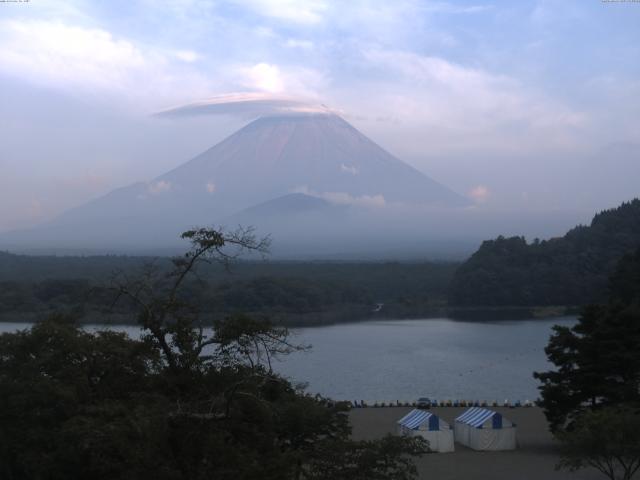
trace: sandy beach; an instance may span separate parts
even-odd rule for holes
[[[606,477],[595,470],[585,470],[577,472],[555,471],[555,466],[559,458],[556,445],[548,429],[546,420],[541,410],[537,407],[523,408],[500,408],[493,408],[518,425],[517,437],[519,447],[516,451],[494,452],[477,452],[455,443],[455,453],[433,454],[424,455],[417,460],[420,479],[441,480],[562,480],[601,480]],[[375,408],[353,409],[350,414],[354,439],[375,439],[390,433],[395,433],[396,421],[412,409],[408,407],[390,407],[386,408]],[[453,426],[454,418],[461,414],[466,408],[442,407],[431,410]]]

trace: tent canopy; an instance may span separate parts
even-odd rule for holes
[[[475,450],[489,450],[493,451],[506,450],[514,450],[517,446],[516,431],[515,424],[503,417],[500,413],[483,408],[475,407],[469,409],[455,419],[455,437],[456,441]]]
[[[437,431],[441,429],[439,417],[430,412],[422,410],[414,409],[406,415],[396,422],[409,429],[416,430],[423,426],[430,431]],[[447,428],[449,426],[443,421],[443,427]]]
[[[506,421],[500,413],[490,410],[478,407],[473,407],[466,411],[454,420],[475,428],[483,428],[483,426],[490,418],[492,420],[491,425],[493,429],[499,429],[512,426],[511,422]]]
[[[398,434],[402,435],[420,437],[424,438],[428,443],[430,451],[443,453],[454,451],[454,439],[453,430],[448,423],[429,411],[414,409],[397,421],[397,428]]]

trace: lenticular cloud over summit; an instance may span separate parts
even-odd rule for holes
[[[290,113],[333,113],[327,106],[304,98],[260,92],[248,92],[246,93],[234,93],[212,97],[204,100],[174,107],[155,113],[160,117],[174,117],[196,115],[235,115],[245,117],[252,117]]]

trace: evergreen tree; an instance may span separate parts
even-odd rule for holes
[[[585,308],[577,324],[573,328],[556,326],[548,346],[545,350],[549,359],[557,368],[551,371],[533,374],[541,383],[542,405],[554,431],[564,430],[586,410],[608,405],[635,404],[640,402],[640,249],[634,254],[623,257],[611,279],[609,303],[602,305],[591,305]]]

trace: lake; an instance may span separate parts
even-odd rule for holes
[[[371,321],[318,327],[301,328],[292,330],[294,342],[312,345],[312,351],[292,354],[275,363],[273,368],[294,381],[308,382],[308,391],[341,400],[390,401],[408,401],[424,395],[439,400],[451,399],[513,401],[535,400],[538,396],[537,383],[532,376],[532,371],[550,369],[544,351],[554,324],[573,325],[576,317],[557,318],[491,322],[475,322],[439,319]],[[24,324],[0,323],[0,331],[13,331],[29,326]],[[126,331],[136,337],[139,331],[136,327],[119,327],[110,328]],[[101,328],[93,324],[90,329]]]

